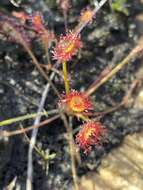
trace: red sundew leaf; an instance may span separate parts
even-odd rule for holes
[[[77,37],[77,34],[71,31],[69,32],[65,35],[61,35],[60,38],[59,42],[57,42],[57,44],[52,52],[53,56],[53,59],[58,61],[61,62],[67,61],[71,60],[73,56],[77,54],[78,50],[82,47],[82,43],[79,34]]]
[[[96,122],[91,120],[86,123],[82,125],[80,130],[76,136],[76,143],[78,144],[79,148],[83,150],[85,154],[91,153],[90,152],[92,148],[92,146],[98,146],[102,144],[103,140],[105,140],[107,136],[107,129],[104,128],[100,122]]]
[[[79,22],[84,23],[88,23],[92,22],[94,15],[94,11],[89,7],[88,7],[80,12],[82,13],[81,14],[79,18]]]
[[[71,90],[71,92],[69,94],[65,95],[64,94],[60,101],[60,106],[62,106],[66,108],[64,109],[70,111],[68,112],[79,113],[83,113],[88,112],[88,111],[93,109],[93,105],[91,101],[88,97],[86,97],[84,93],[76,91],[77,90]]]

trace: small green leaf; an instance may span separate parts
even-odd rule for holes
[[[127,0],[114,0],[111,4],[111,6],[112,10],[123,13],[124,14],[127,16],[129,15],[129,11],[127,7]]]

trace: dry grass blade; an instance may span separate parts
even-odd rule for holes
[[[126,65],[132,60],[138,57],[141,52],[142,54],[143,48],[143,39],[142,37],[139,41],[138,45],[127,55],[127,57],[122,60],[118,65],[114,67],[111,71],[107,72],[107,74],[103,75],[103,71],[97,80],[92,84],[86,92],[86,95],[89,96],[97,90],[100,86],[106,82],[118,72]]]

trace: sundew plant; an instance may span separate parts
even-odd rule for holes
[[[110,3],[106,0],[101,0],[100,2],[94,1],[90,4],[82,8],[78,16],[77,24],[74,26],[69,26],[69,12],[72,8],[72,2],[69,0],[57,0],[56,3],[63,17],[64,23],[62,32],[60,34],[53,30],[49,29],[47,22],[42,12],[33,10],[29,12],[25,7],[20,7],[20,2],[10,1],[18,8],[9,15],[3,12],[0,13],[0,34],[1,40],[19,44],[19,45],[27,56],[28,55],[31,62],[42,77],[46,84],[39,104],[37,112],[11,118],[0,122],[0,126],[3,127],[14,123],[18,123],[25,120],[33,119],[34,121],[33,125],[29,127],[25,126],[21,128],[19,124],[17,124],[17,129],[10,131],[6,129],[1,130],[0,135],[2,137],[7,137],[11,138],[16,135],[24,134],[29,144],[27,172],[26,189],[31,190],[33,181],[33,150],[42,157],[45,162],[56,157],[56,153],[48,154],[37,147],[36,143],[36,139],[38,132],[38,128],[45,127],[51,126],[54,122],[58,120],[62,121],[65,127],[67,136],[66,137],[69,147],[69,155],[70,155],[73,184],[75,190],[79,190],[77,170],[77,166],[79,163],[80,152],[83,155],[88,157],[91,152],[95,151],[94,147],[98,148],[102,147],[108,143],[108,139],[109,131],[108,126],[104,126],[101,121],[103,116],[118,109],[125,104],[132,90],[123,99],[119,104],[106,110],[99,112],[96,109],[96,102],[91,95],[95,94],[99,87],[105,83],[128,63],[142,52],[142,45],[140,43],[130,52],[126,58],[114,67],[106,67],[95,81],[91,81],[91,85],[83,90],[74,88],[71,81],[72,81],[70,67],[78,58],[86,45],[83,39],[84,30],[92,25],[97,19],[98,12],[102,11],[102,7]],[[51,105],[56,102],[52,109],[47,110],[44,109],[45,103],[49,92],[53,93],[53,103],[51,100]],[[42,49],[46,62],[46,63],[35,54],[34,47],[34,42],[38,40],[39,49]],[[55,76],[59,77],[63,84],[63,88],[59,89],[58,84],[54,80]],[[27,136],[30,132],[31,137]],[[76,122],[78,126],[74,126]],[[113,7],[115,3],[110,6]]]

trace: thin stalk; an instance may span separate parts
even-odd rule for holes
[[[54,67],[48,67],[49,65],[40,64],[40,66],[44,68],[48,71],[50,70],[54,72],[56,74],[61,78],[64,79],[63,75],[59,70]]]
[[[67,16],[67,11],[63,11],[64,20],[65,30],[66,31],[68,31],[68,27]]]
[[[68,94],[70,90],[69,80],[68,77],[67,67],[67,63],[65,60],[62,64],[63,68],[63,72],[64,78],[65,88],[66,94]]]
[[[53,89],[57,96],[60,98],[60,97],[59,93],[57,89],[46,74],[45,73],[43,69],[41,67],[35,56],[31,50],[28,46],[24,46],[25,49],[33,61],[33,62],[38,69],[39,71],[48,82]]]
[[[34,144],[34,148],[37,153],[42,157],[44,161],[46,161],[51,158],[54,157],[55,154],[54,153],[50,155],[49,154],[47,158],[47,155],[45,156],[44,152],[41,150],[35,145]],[[30,140],[27,134],[24,132],[24,135],[28,143],[30,143]],[[22,125],[21,124],[21,129],[24,129]]]
[[[45,159],[43,152],[35,145],[34,144],[34,148],[37,153],[43,158],[44,161]],[[27,134],[24,132],[24,135],[28,143],[30,143],[30,140]],[[22,125],[21,126],[22,131],[24,129]]]
[[[61,113],[61,117],[63,121],[68,134],[68,138],[69,136],[68,141],[70,150],[71,164],[72,174],[74,186],[74,190],[79,190],[78,181],[77,173],[76,168],[75,154],[75,150],[73,137],[72,126],[71,127],[72,123],[71,121],[69,126],[67,119],[64,114]]]
[[[42,75],[49,83],[53,89],[56,95],[60,98],[60,97],[59,93],[57,89],[51,81],[47,75],[41,67],[37,59],[29,46],[29,44],[27,44],[21,35],[20,32],[15,29],[14,26],[8,23],[7,22],[9,29],[10,30],[15,33],[16,38],[23,47],[28,54],[31,58],[33,63],[37,68]]]
[[[118,72],[133,59],[135,59],[138,55],[139,57],[139,53],[141,53],[143,49],[143,44],[142,46],[143,39],[140,39],[140,41],[138,45],[125,57],[122,61],[109,72],[99,80],[98,84],[95,80],[94,84],[96,85],[91,85],[91,87],[89,87],[89,88],[86,92],[86,96],[89,96],[94,92],[103,84],[109,80],[111,78]]]
[[[47,64],[50,66],[51,66],[51,62],[49,52],[49,44],[46,40],[45,42],[43,37],[42,39],[43,44],[44,48],[45,54],[47,60]],[[47,35],[48,35],[48,34],[47,33]]]
[[[12,124],[13,123],[26,120],[34,118],[38,116],[47,116],[51,114],[58,113],[58,110],[54,109],[56,110],[47,111],[36,113],[29,114],[13,118],[10,118],[6,120],[0,121],[0,127]]]
[[[53,65],[51,63],[49,52],[48,47],[47,50],[45,46],[45,53],[48,64],[49,66]]]
[[[72,117],[70,117],[69,120],[69,135],[70,149],[71,159],[72,167],[72,171],[74,183],[75,190],[79,190],[78,179],[76,168],[75,152],[75,148],[73,136],[72,125]]]
[[[17,135],[22,134],[26,132],[28,132],[33,129],[39,128],[47,124],[48,124],[57,119],[61,116],[59,115],[60,114],[56,115],[42,122],[37,125],[33,125],[29,127],[23,129],[19,129],[11,132],[5,131],[1,131],[0,133],[0,137],[3,136],[4,137],[8,137]]]
[[[33,154],[32,156],[34,145],[35,145],[38,132],[38,129],[33,129],[30,140],[29,148],[28,153],[28,158],[27,171],[26,188],[28,190],[32,190],[33,173]],[[43,109],[45,104],[46,98],[50,89],[50,83],[47,83],[47,84],[42,94],[41,101],[40,99],[40,104],[39,104],[37,112],[41,112]],[[40,123],[41,117],[42,116],[37,116],[34,122],[34,125],[38,125]],[[50,77],[50,81],[51,80],[54,78],[55,74],[53,72]]]
[[[76,167],[75,159],[74,152],[73,137],[71,131],[69,134],[69,140],[70,138],[69,142],[70,150],[71,161],[72,173],[74,184],[75,190],[79,190],[78,181]]]

